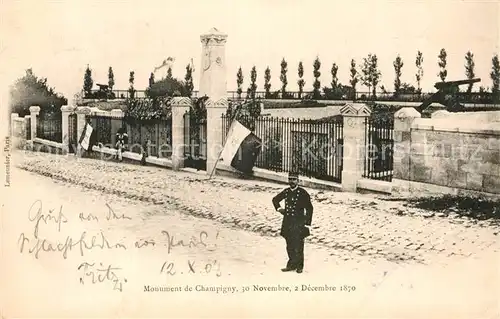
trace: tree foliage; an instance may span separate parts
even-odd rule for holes
[[[244,79],[241,67],[239,67],[237,74],[237,90],[238,98],[241,99],[242,90],[242,86]]]
[[[467,79],[471,79],[475,78],[475,69],[474,54],[470,51],[468,51],[465,56],[465,74],[467,78]],[[468,87],[467,92],[469,93],[472,91],[473,83],[470,83]]]
[[[251,82],[249,87],[247,91],[247,98],[251,99],[255,99],[256,97],[257,86],[256,82],[257,78],[257,73],[256,68],[254,65],[251,70],[250,79]]]
[[[288,71],[287,67],[287,63],[284,58],[283,58],[280,65],[281,66],[280,79],[280,80],[282,84],[281,90],[282,96],[284,99],[286,95],[286,88],[288,83],[287,78],[287,71]]]
[[[60,112],[60,108],[68,103],[67,99],[62,94],[55,93],[54,89],[48,86],[46,78],[39,78],[33,73],[32,69],[27,69],[25,75],[14,82],[9,88],[11,113],[17,113],[22,117],[30,114],[29,107],[35,105],[40,106],[41,112],[54,113]]]
[[[244,101],[230,101],[228,108],[226,111],[226,115],[229,119],[229,123],[236,119],[243,125],[249,129],[253,131],[255,128],[255,120],[260,116],[261,112],[260,102],[257,100],[246,100]]]
[[[152,71],[149,78],[149,88],[151,88],[155,82],[155,79],[154,74]]]
[[[321,84],[319,80],[319,78],[321,75],[320,69],[321,65],[321,61],[320,60],[317,56],[313,64],[313,75],[315,79],[313,83],[313,98],[318,100],[321,96],[321,94],[320,90]]]
[[[355,95],[357,83],[359,82],[359,75],[356,67],[356,63],[354,59],[351,60],[350,69],[350,82],[352,89],[354,92],[354,98],[355,100]]]
[[[338,85],[338,79],[337,75],[338,71],[338,66],[335,62],[334,64],[333,62],[331,70],[332,79],[331,86],[333,90],[337,90],[336,89]]]
[[[135,77],[135,73],[134,71],[130,71],[129,78],[129,85],[130,83],[129,91],[129,97],[130,99],[134,99],[135,97],[135,91],[136,93],[134,86]]]
[[[185,91],[188,97],[191,97],[194,87],[193,80],[192,72],[193,73],[192,67],[189,63],[186,67],[186,72],[184,80],[185,80],[184,85],[185,83]]]
[[[83,89],[85,96],[89,96],[91,95],[91,91],[93,87],[92,71],[91,70],[88,64],[85,72],[84,79]]]
[[[500,97],[500,62],[498,54],[496,54],[492,59],[492,70],[490,74],[490,78],[492,79],[492,91],[493,97],[497,103]]]
[[[299,98],[301,98],[303,93],[303,89],[305,85],[305,81],[303,78],[304,70],[302,61],[300,61],[298,67],[298,75],[299,79],[297,82],[297,83],[299,87]]]
[[[265,71],[264,78],[265,81],[264,85],[265,91],[265,97],[268,98],[269,98],[270,94],[271,84],[270,82],[271,78],[271,72],[269,66],[268,66]]]
[[[440,69],[438,75],[443,83],[446,79],[448,73],[447,72],[446,65],[447,67],[447,53],[445,49],[443,48],[442,48],[438,56],[438,65]]]
[[[108,86],[110,90],[112,90],[114,86],[115,83],[113,70],[111,66],[110,66],[108,70]]]
[[[421,91],[421,81],[423,77],[424,73],[423,68],[423,63],[424,61],[422,52],[418,51],[417,54],[415,62],[416,68],[417,66],[417,71],[415,75],[416,77],[418,89],[419,94]]]
[[[151,98],[170,97],[177,96],[181,96],[190,97],[192,91],[189,91],[187,86],[184,82],[179,80],[175,78],[169,78],[167,77],[162,80],[152,83],[146,90],[146,95]]]
[[[397,96],[400,94],[401,82],[402,68],[404,65],[402,58],[398,55],[393,63],[394,68],[395,72],[394,89],[395,95]]]
[[[362,80],[363,84],[368,87],[371,92],[372,90],[372,96],[375,97],[376,95],[376,88],[379,82],[381,77],[381,73],[378,68],[378,59],[376,55],[370,53],[367,57],[363,59],[363,63],[362,72],[363,73]]]

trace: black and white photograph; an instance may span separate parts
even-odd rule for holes
[[[5,0],[0,2],[0,123],[1,132],[0,317],[9,318],[500,318],[500,2],[496,0],[313,0],[309,1],[287,0],[183,0]]]

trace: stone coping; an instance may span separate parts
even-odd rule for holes
[[[358,190],[364,190],[373,191],[378,193],[391,194],[392,192],[392,182],[362,178],[357,181],[357,186]]]
[[[172,168],[172,160],[168,158],[160,158],[149,156],[146,159],[146,163],[152,164],[158,166]],[[110,155],[116,155],[116,149],[105,147],[93,146],[92,149],[93,151]],[[141,162],[143,155],[132,152],[124,151],[126,152],[122,152],[122,157],[128,159]]]
[[[53,147],[58,148],[64,149],[65,148],[64,144],[61,143],[48,140],[47,140],[40,138],[35,137],[33,141],[34,143],[38,143]]]
[[[431,195],[441,195],[445,194],[450,195],[458,195],[484,197],[494,199],[500,199],[500,194],[491,193],[480,191],[476,191],[463,188],[459,188],[427,183],[406,180],[396,179],[393,178],[392,182],[393,186],[393,193],[403,195],[410,197],[423,197]]]
[[[285,184],[288,183],[288,173],[284,172],[275,172],[268,170],[255,167],[254,166],[252,178],[260,179],[264,180],[277,182]],[[301,176],[300,179],[300,185],[304,187],[332,190],[335,191],[342,191],[342,185],[339,183],[332,182]],[[233,177],[240,174],[233,168],[232,167],[222,163],[218,163],[217,166],[217,171],[228,174]]]
[[[331,190],[336,191],[342,191],[342,186],[338,183],[326,181],[305,177],[300,177],[301,185],[306,187]],[[254,168],[253,178],[277,182],[286,184],[288,181],[288,173],[275,172],[258,168]],[[146,158],[146,162],[158,166],[171,168],[173,167],[171,159],[163,158],[158,158],[150,156]],[[217,165],[217,173],[225,173],[232,177],[239,174],[236,170],[229,166],[219,162]],[[106,147],[92,146],[93,151],[110,155],[116,155],[116,150],[112,148]],[[140,162],[142,158],[140,154],[129,152],[123,152],[121,157]],[[195,172],[196,170],[189,168],[182,168],[179,170],[186,171]],[[197,171],[198,173],[206,175],[207,174],[204,170],[203,172]]]
[[[439,120],[423,118],[416,118],[410,127],[413,129],[434,131],[451,132],[461,133],[484,134],[491,135],[500,136],[500,126],[496,123],[481,123],[482,127],[464,126],[465,123],[462,121]],[[478,123],[470,123],[467,125],[478,125]]]
[[[307,177],[300,177],[301,186],[320,189],[324,189],[336,191],[342,191],[342,187],[341,184]],[[252,177],[253,178],[282,183],[286,184],[288,181],[288,173],[275,172],[258,168],[254,168],[254,173]],[[149,156],[145,159],[147,163],[163,167],[172,168],[172,160],[165,158],[158,158]],[[217,166],[217,172],[232,177],[239,175],[238,171],[227,165],[220,162]],[[110,155],[116,155],[116,150],[112,148],[106,147],[92,146],[93,151]],[[123,152],[121,157],[140,162],[142,158],[140,154],[129,152]],[[208,174],[204,171],[197,171],[191,168],[181,168],[180,171],[187,171],[205,175]]]

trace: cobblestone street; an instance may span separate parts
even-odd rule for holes
[[[419,209],[404,206],[402,202],[379,200],[377,196],[323,191],[309,189],[314,204],[313,231],[309,241],[332,249],[331,253],[344,260],[350,260],[359,255],[399,262],[436,263],[446,263],[448,256],[466,257],[486,250],[499,251],[498,227],[491,226],[488,221],[477,221],[466,218],[443,218]],[[285,186],[271,183],[216,177],[209,180],[206,175],[183,172],[176,173],[167,169],[76,158],[72,156],[38,155],[33,154],[23,157],[18,166],[28,171],[103,192],[141,201],[168,205],[191,215],[216,220],[228,226],[254,231],[264,235],[277,236],[282,216],[275,212],[270,199]]]
[[[318,313],[330,316],[401,317],[452,317],[457,318],[484,317],[498,313],[498,228],[487,223],[431,216],[426,212],[406,207],[400,202],[382,200],[373,195],[333,193],[309,189],[315,208],[312,235],[307,243],[305,272],[301,275],[279,272],[286,260],[284,240],[277,235],[282,220],[272,207],[270,198],[285,186],[264,182],[216,177],[211,180],[201,174],[65,156],[18,152],[13,156],[16,168],[13,172],[10,199],[2,214],[4,228],[3,239],[9,259],[6,270],[9,293],[2,296],[13,311],[10,316],[57,316],[74,317],[76,309],[87,309],[78,316],[175,317],[177,310],[189,308],[191,316],[208,316],[208,308],[225,306],[228,316],[312,316],[311,309],[302,309],[299,301],[314,298]],[[28,212],[36,200],[42,200],[44,214],[51,210],[56,216],[60,206],[68,221],[58,229],[50,222],[40,223],[38,236],[54,241],[85,232],[90,243],[92,236],[105,237],[109,245],[120,243],[127,248],[86,250],[82,255],[76,247],[65,257],[61,251],[49,252],[40,249],[38,258],[27,250],[34,245],[33,223],[28,220]],[[123,293],[114,292],[112,283],[91,284],[89,276],[80,283],[81,271],[76,268],[84,262],[115,266],[123,286]],[[305,292],[294,294],[264,292],[244,294],[244,285],[304,287],[329,285],[355,287],[351,292]],[[188,285],[237,286],[237,293],[214,293],[184,294],[144,292],[144,285],[183,286]],[[29,238],[20,254],[20,233]],[[29,300],[30,307],[20,310],[24,300]],[[48,299],[45,291],[48,286],[53,289]],[[274,308],[254,307],[273,303]],[[25,199],[21,203],[12,199]]]

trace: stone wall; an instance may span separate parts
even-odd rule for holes
[[[500,111],[490,111],[468,112],[450,112],[442,110],[443,111],[437,111],[430,116],[434,119],[444,119],[456,121],[464,121],[478,123],[480,122],[483,123],[500,122]],[[464,125],[467,126],[467,124]]]
[[[25,147],[27,141],[31,138],[28,136],[30,123],[30,116],[23,117],[19,117],[17,113],[13,113],[11,116],[11,127],[12,147],[15,148],[21,148],[21,149]]]
[[[443,186],[455,191],[463,190],[496,194],[500,194],[500,125],[492,121],[488,123],[471,121],[453,121],[453,116],[449,118],[423,119],[412,113],[411,117],[400,117],[395,119],[395,161],[394,177],[399,180],[395,185],[404,185],[401,181],[413,182]],[[397,126],[397,122],[406,124]]]

